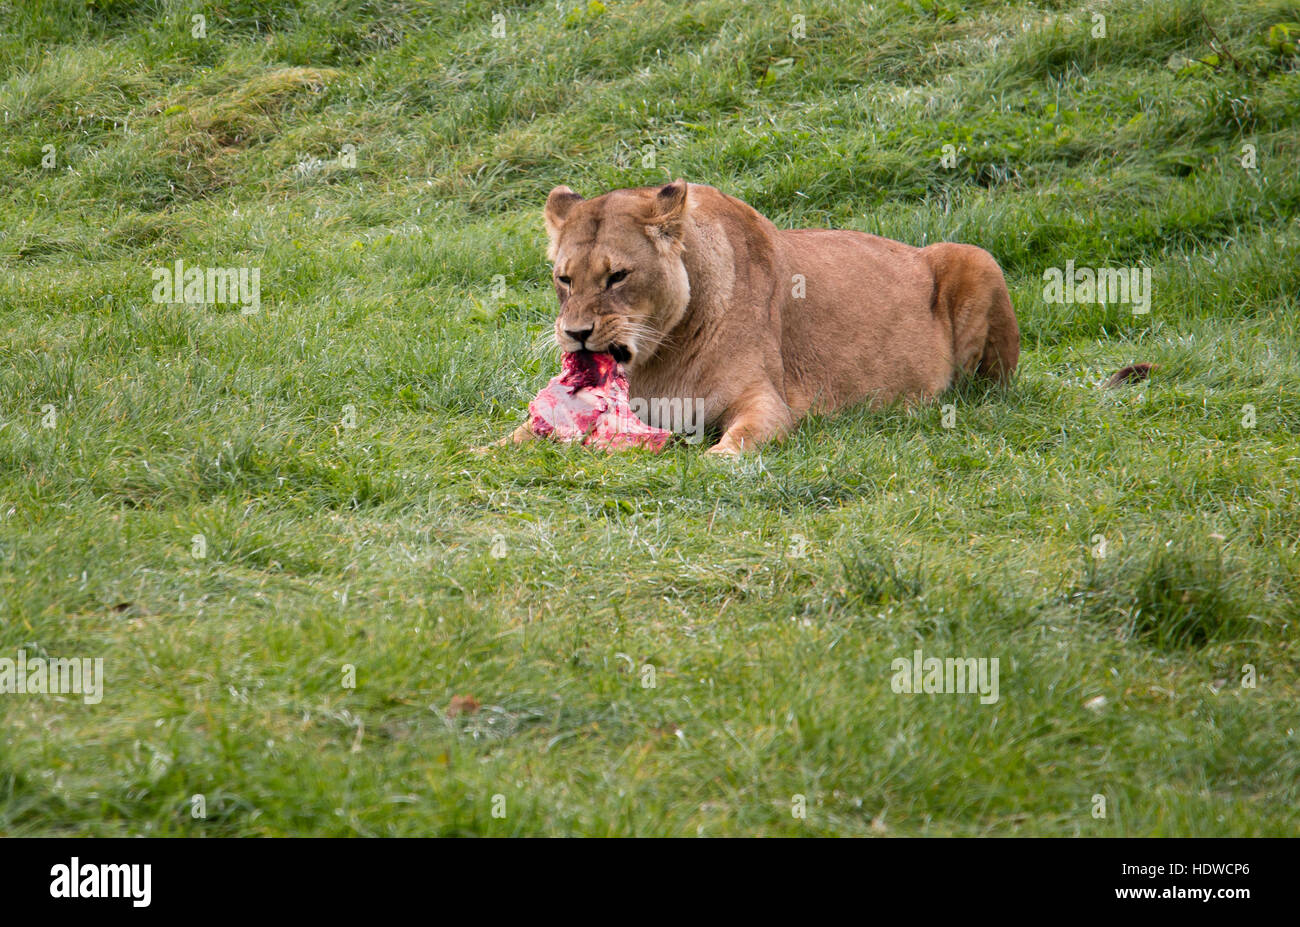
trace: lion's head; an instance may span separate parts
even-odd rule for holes
[[[680,179],[661,187],[617,190],[587,201],[564,185],[549,193],[544,212],[554,282],[560,306],[555,326],[556,341],[564,351],[608,352],[630,369],[646,362],[682,318],[690,299],[689,279],[681,258],[683,229],[689,209],[689,184]]]

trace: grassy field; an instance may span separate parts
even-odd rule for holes
[[[103,658],[104,695],[0,694],[0,833],[14,835],[1288,835],[1300,831],[1300,221],[1300,5],[1295,0],[1103,2],[556,2],[9,0],[0,12],[0,656]],[[962,386],[940,406],[810,419],[784,444],[740,460],[706,458],[700,446],[614,456],[542,445],[479,457],[469,449],[510,430],[559,364],[540,210],[548,189],[565,182],[586,195],[680,176],[739,195],[781,225],[854,227],[916,244],[952,239],[987,247],[1004,265],[1025,343],[1018,380],[1005,392]],[[895,693],[893,662],[923,655],[999,660],[1000,696]],[[1151,269],[1151,308],[1045,299],[1045,271],[1077,267]],[[261,306],[156,300],[154,269],[184,266],[257,270]],[[1160,364],[1150,382],[1114,392],[1097,388],[1110,372],[1138,359]]]

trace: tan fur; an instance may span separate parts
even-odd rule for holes
[[[938,244],[920,248],[856,231],[808,230],[783,231],[746,204],[709,186],[676,181],[663,187],[617,190],[586,201],[565,186],[551,192],[544,212],[560,305],[555,337],[564,350],[626,348],[625,366],[632,398],[676,397],[705,399],[708,423],[724,432],[713,453],[738,453],[784,435],[809,411],[832,411],[863,402],[877,406],[897,400],[924,401],[941,394],[962,372],[1007,382],[1020,355],[1018,327],[1000,267],[987,251],[964,244]],[[608,285],[611,271],[629,270],[625,281]],[[581,343],[570,335],[590,330]]]

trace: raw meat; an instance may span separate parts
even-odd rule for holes
[[[657,452],[663,448],[672,432],[647,425],[638,418],[629,405],[628,384],[617,361],[610,354],[579,351],[564,354],[561,374],[553,378],[529,405],[529,430],[536,436],[564,442],[579,442],[586,446],[615,450],[640,447]]]

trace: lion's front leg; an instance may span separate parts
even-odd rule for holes
[[[529,423],[524,423],[509,434],[498,440],[486,445],[473,448],[473,452],[479,454],[485,454],[499,447],[517,445],[536,439],[536,435],[532,432]]]
[[[530,423],[527,422],[521,425],[508,435],[498,441],[497,444],[502,445],[519,445],[536,439],[537,435],[531,429]]]
[[[736,412],[730,416],[721,439],[706,453],[729,456],[738,455],[755,449],[765,443],[783,438],[793,426],[794,422],[790,409],[774,392],[764,391],[748,395],[736,404]]]

